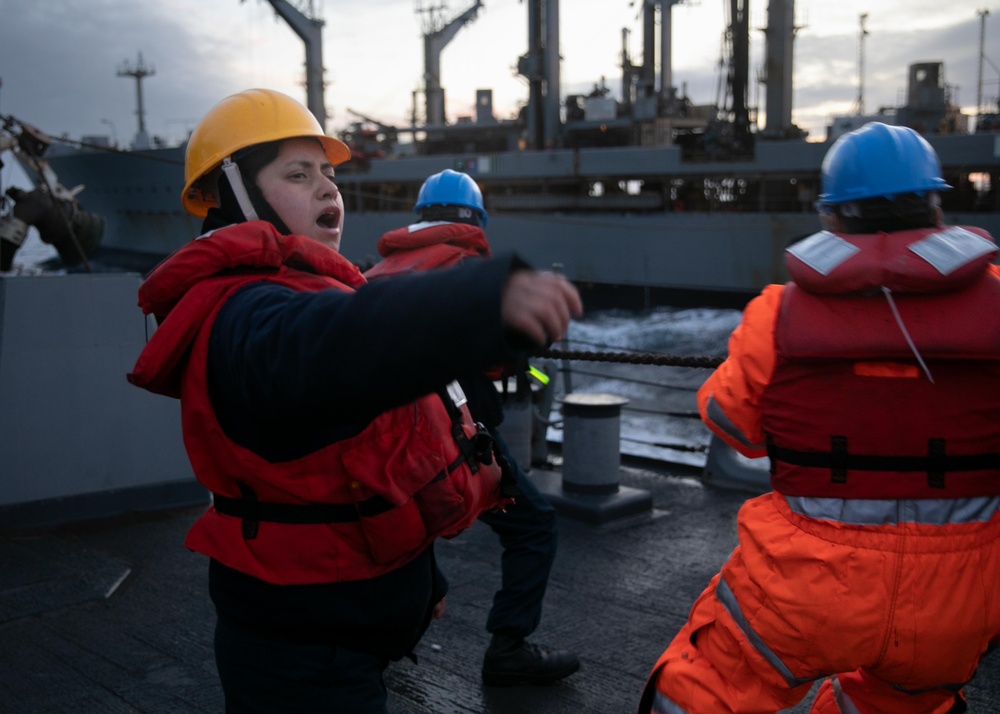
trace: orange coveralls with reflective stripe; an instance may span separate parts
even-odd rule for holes
[[[829,676],[819,689],[811,711],[815,714],[941,714],[964,711],[959,690],[973,675],[984,651],[1000,644],[1000,520],[994,504],[991,517],[971,522],[932,524],[904,520],[886,525],[860,525],[804,516],[793,509],[783,495],[773,492],[747,501],[738,514],[739,546],[693,605],[688,620],[655,665],[639,711],[661,714],[722,714],[726,712],[775,712],[801,702],[816,680]],[[772,284],[747,306],[741,324],[730,336],[728,359],[712,374],[697,394],[702,418],[719,437],[748,457],[766,456],[761,401],[776,366],[775,329],[784,287]],[[711,421],[709,403],[726,417],[724,426]],[[1000,266],[987,267],[1000,280]]]

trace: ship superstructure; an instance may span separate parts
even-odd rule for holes
[[[424,116],[419,118],[416,99],[410,126],[392,126],[353,112],[360,119],[344,137],[355,151],[351,162],[338,168],[338,182],[348,211],[343,254],[361,265],[377,260],[376,240],[385,231],[413,221],[411,209],[423,179],[447,167],[468,172],[479,182],[490,217],[490,239],[496,250],[514,249],[538,267],[557,267],[582,286],[600,286],[650,302],[661,292],[751,296],[767,283],[785,281],[782,252],[788,243],[819,228],[812,206],[819,189],[820,165],[830,142],[809,142],[791,118],[794,0],[769,0],[765,58],[766,115],[748,105],[749,57],[749,0],[727,0],[726,54],[722,68],[725,91],[713,104],[697,105],[674,86],[670,57],[671,10],[680,0],[642,1],[642,58],[631,57],[623,40],[621,90],[618,99],[602,82],[588,96],[559,94],[559,0],[527,0],[528,51],[516,63],[528,83],[527,103],[516,119],[496,120],[489,88],[477,91],[476,116],[447,122],[438,66],[442,47],[484,7],[478,0],[453,17],[426,18]],[[86,184],[85,206],[107,218],[107,230],[101,251],[107,259],[138,255],[138,266],[149,265],[199,233],[200,223],[182,212],[178,198],[182,185],[183,146],[145,151],[77,151],[48,159],[67,184]],[[881,110],[878,120],[909,125],[922,131],[940,155],[951,190],[942,197],[947,222],[974,223],[1000,235],[1000,209],[995,188],[1000,170],[993,134],[961,134],[940,62],[911,65],[906,106]],[[322,108],[321,32],[305,33],[308,106]],[[316,28],[319,21],[280,0],[270,2],[290,24]]]

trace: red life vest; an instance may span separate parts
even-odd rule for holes
[[[363,273],[368,280],[394,276],[416,271],[423,271],[449,267],[456,265],[466,258],[479,257],[488,257],[492,254],[484,232],[480,227],[467,224],[444,222],[415,224],[388,232],[379,239],[377,249],[384,259]],[[487,378],[493,380],[504,379],[512,374],[513,368],[502,364],[487,371]]]
[[[776,368],[760,403],[775,491],[792,496],[881,499],[951,498],[1000,494],[1000,301],[1000,282],[984,269],[997,250],[979,243],[990,237],[980,230],[949,228],[861,236],[816,234],[828,244],[813,254],[827,257],[841,250],[861,249],[822,274],[792,254],[786,263],[794,281],[785,287],[775,329]],[[947,254],[952,240],[971,244],[980,253],[941,272],[913,250],[923,240]],[[934,382],[929,379],[915,353],[919,354]]]
[[[364,274],[370,280],[409,272],[430,270],[452,266],[468,257],[488,257],[490,253],[489,245],[482,229],[476,226],[459,223],[420,223],[388,232],[379,239],[377,248],[383,259]]]
[[[248,283],[269,281],[301,291],[352,290],[365,282],[355,267],[335,252],[305,237],[279,235],[269,223],[253,222],[227,227],[186,246],[158,267],[140,287],[140,307],[163,318],[128,378],[132,383],[157,393],[180,398],[185,445],[196,477],[215,495],[214,505],[192,526],[185,545],[237,570],[275,584],[306,584],[366,579],[394,570],[420,554],[437,536],[452,537],[469,527],[480,513],[499,505],[500,468],[495,462],[484,464],[476,430],[466,408],[433,394],[381,414],[356,435],[289,462],[271,463],[227,438],[212,409],[207,382],[208,347],[213,321],[228,297]]]

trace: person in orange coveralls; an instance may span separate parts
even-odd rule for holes
[[[907,128],[870,123],[836,141],[824,159],[819,207],[823,230],[787,248],[786,261],[791,283],[769,286],[748,305],[729,342],[729,356],[697,393],[701,416],[714,433],[747,457],[770,456],[772,492],[745,502],[738,515],[739,545],[694,604],[687,621],[654,666],[639,706],[643,714],[720,714],[724,712],[774,712],[797,704],[821,680],[811,711],[824,714],[958,713],[967,710],[962,691],[986,651],[1000,643],[1000,303],[1000,273],[993,239],[982,229],[943,225],[938,193],[947,189],[936,153],[920,135]]]

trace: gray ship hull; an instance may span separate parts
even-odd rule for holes
[[[513,152],[481,156],[449,155],[376,160],[362,167],[345,166],[337,172],[347,211],[343,255],[362,266],[377,260],[376,242],[383,232],[414,221],[409,208],[424,177],[454,166],[469,172],[483,188],[490,217],[488,232],[495,251],[515,250],[536,267],[557,267],[578,284],[750,296],[768,283],[785,281],[782,252],[789,242],[820,228],[808,196],[796,195],[790,185],[818,186],[821,160],[830,145],[800,141],[758,142],[753,160],[727,162],[685,161],[678,147],[635,147]],[[107,218],[103,249],[158,258],[168,254],[200,232],[200,221],[181,211],[183,147],[142,152],[71,152],[48,158],[64,186],[86,185],[79,198],[82,206]],[[999,161],[996,135],[928,136],[942,160],[945,175],[956,187],[945,202],[946,222],[979,226],[1000,235],[1000,216],[994,205],[974,205],[968,178],[973,171],[997,174]],[[696,188],[696,199],[682,210],[668,193],[677,184]],[[730,197],[718,189],[709,197],[708,186],[733,186]],[[617,190],[630,185],[642,187],[636,191]]]

